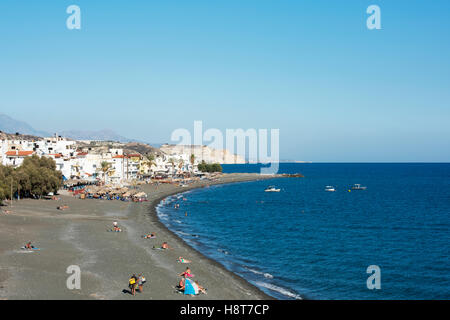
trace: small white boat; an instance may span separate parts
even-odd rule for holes
[[[355,190],[366,190],[367,188],[368,187],[362,186],[359,184],[354,184],[352,188],[350,189]]]
[[[270,186],[266,188],[265,191],[266,192],[280,192],[280,189],[275,188],[275,186]]]
[[[326,186],[325,189],[325,191],[330,192],[334,192],[337,190],[332,186]]]

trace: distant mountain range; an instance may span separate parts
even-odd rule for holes
[[[27,123],[20,121],[14,119],[4,114],[0,113],[0,131],[7,133],[15,134],[17,132],[21,134],[27,135],[40,136],[52,136],[48,132],[36,130],[31,126]]]
[[[108,141],[112,141],[125,142],[123,143],[134,141],[122,136],[111,130],[107,129],[95,131],[72,130],[62,131],[57,134],[71,139],[78,140],[95,140]]]
[[[135,139],[131,139],[124,137],[109,129],[105,129],[96,131],[70,130],[59,132],[56,133],[63,137],[75,140],[90,140],[115,141],[124,143],[133,142],[147,143]],[[53,136],[55,133],[48,132],[34,129],[32,126],[25,122],[14,119],[5,114],[0,113],[0,131],[7,133],[15,134],[17,132],[21,134],[45,137]],[[154,145],[161,145],[159,144],[151,144]]]

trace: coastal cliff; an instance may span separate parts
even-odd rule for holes
[[[191,153],[195,155],[195,159],[199,162],[204,161],[207,163],[235,164],[246,164],[245,159],[238,155],[233,154],[226,149],[220,150],[214,149],[207,146],[199,145],[171,145],[165,144],[160,147],[161,151],[168,155],[179,154],[183,154],[188,156],[186,157],[190,157]]]

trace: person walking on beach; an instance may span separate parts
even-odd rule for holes
[[[131,278],[129,280],[129,287],[131,291],[131,293],[134,297],[136,293],[137,278],[135,274],[133,274]]]
[[[143,285],[146,281],[145,277],[141,274],[139,274],[138,277],[138,284],[139,292],[142,293],[143,291]]]

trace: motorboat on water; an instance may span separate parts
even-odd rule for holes
[[[280,189],[275,187],[276,186],[270,186],[266,188],[265,191],[266,192],[280,192]]]
[[[330,192],[334,192],[337,190],[332,186],[326,186],[325,189],[325,191]]]
[[[350,189],[355,190],[366,190],[367,188],[368,187],[362,186],[359,184],[354,184],[352,188]]]

